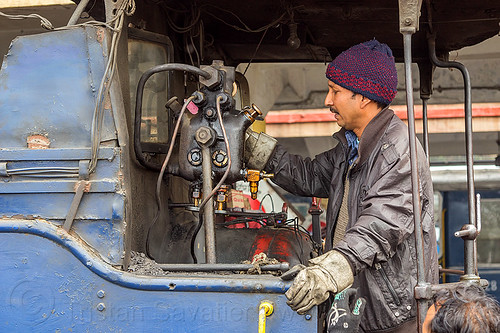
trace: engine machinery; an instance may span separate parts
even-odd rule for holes
[[[166,107],[173,113],[176,123],[170,142],[169,150],[160,170],[160,180],[164,172],[179,176],[191,182],[191,203],[186,205],[186,209],[199,213],[204,226],[206,263],[213,264],[217,262],[216,245],[216,233],[220,235],[222,247],[226,248],[225,242],[248,243],[249,235],[238,230],[225,227],[236,224],[243,219],[247,222],[253,219],[260,221],[258,226],[264,226],[262,230],[254,230],[252,237],[257,243],[250,243],[236,256],[221,255],[228,260],[243,260],[256,253],[250,249],[258,248],[271,257],[278,255],[278,260],[296,263],[303,262],[309,258],[314,248],[312,239],[295,224],[295,229],[292,233],[289,228],[282,228],[281,232],[289,237],[276,237],[275,227],[288,227],[286,212],[270,213],[226,209],[226,202],[233,183],[242,180],[249,182],[252,199],[256,199],[259,181],[273,176],[262,171],[276,144],[276,140],[264,133],[257,133],[251,130],[250,125],[263,114],[256,105],[244,105],[241,111],[237,109],[236,97],[238,90],[235,67],[224,66],[223,61],[214,61],[211,66],[196,67],[180,64],[170,64],[157,66],[144,73],[139,82],[137,93],[135,139],[139,138],[142,96],[145,83],[152,74],[167,70],[180,70],[198,75],[200,88],[192,93],[181,106],[177,99],[171,98]],[[276,240],[264,248],[258,244],[267,232]],[[137,159],[147,166],[141,148],[140,142],[135,142]],[[301,250],[293,251],[282,251],[286,248]],[[228,218],[237,220],[231,223],[226,222]],[[246,241],[239,241],[243,237]],[[274,251],[277,246],[280,250]]]

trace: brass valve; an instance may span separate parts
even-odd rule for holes
[[[256,170],[252,169],[246,169],[244,172],[244,179],[250,183],[250,188],[251,196],[252,200],[257,198],[258,187],[258,183],[261,179],[270,178],[274,177],[274,174],[268,174],[263,171]]]
[[[216,200],[217,202],[217,210],[220,211],[224,210],[226,205],[229,186],[227,185],[221,185],[221,186],[217,192]]]
[[[199,187],[194,187],[192,193],[193,202],[195,207],[198,207],[200,203],[201,197],[201,191]]]
[[[244,107],[243,112],[246,117],[252,121],[252,123],[260,116],[262,115],[262,111],[254,104],[250,105],[252,106],[248,106]]]

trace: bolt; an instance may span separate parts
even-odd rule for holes
[[[207,143],[212,139],[212,135],[209,128],[205,127],[201,127],[196,131],[195,135],[195,139],[202,145],[206,144]]]
[[[193,97],[194,95],[195,97],[193,101],[194,103],[199,105],[203,103],[205,100],[205,95],[201,92],[197,91],[193,93]]]
[[[220,93],[217,97],[218,99],[220,96],[220,104],[222,105],[226,105],[229,101],[229,100],[228,96],[224,93]]]
[[[414,21],[410,18],[406,18],[404,21],[404,23],[406,26],[410,26],[413,22]]]
[[[97,292],[97,296],[100,298],[102,298],[106,295],[105,294],[104,290],[100,290]]]
[[[106,308],[104,303],[99,303],[97,306],[97,310],[102,312],[102,311],[106,310],[104,309]]]
[[[313,317],[309,314],[306,314],[305,317],[306,320],[311,320],[312,318]]]
[[[210,107],[211,108],[207,108],[205,112],[206,117],[210,118],[214,117],[216,113],[214,109]]]

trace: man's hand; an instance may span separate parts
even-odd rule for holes
[[[352,284],[353,280],[353,274],[349,264],[345,258],[340,252],[335,251],[331,251],[309,261],[310,266],[302,269],[302,267],[292,268],[294,272],[299,271],[292,285],[285,294],[289,301],[286,303],[294,310],[300,314],[304,313],[315,305],[319,305],[329,298],[330,293],[336,293],[346,288]]]
[[[292,309],[300,314],[304,313],[315,305],[319,305],[329,298],[329,292],[337,292],[337,286],[335,282],[331,277],[329,273],[319,266],[312,266],[301,270],[295,278],[293,284],[285,294],[288,299],[287,303]]]
[[[363,298],[356,298],[357,293],[357,289],[353,288],[349,288],[336,295],[333,303],[327,317],[327,333],[337,333],[348,332],[357,333],[363,312],[367,301]]]

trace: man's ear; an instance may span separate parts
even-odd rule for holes
[[[362,108],[362,109],[366,107],[370,102],[374,102],[372,100],[364,96],[360,95],[361,97],[360,104],[360,108]]]

